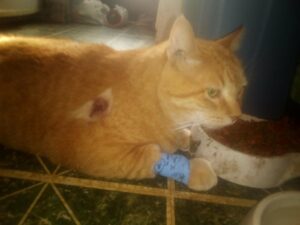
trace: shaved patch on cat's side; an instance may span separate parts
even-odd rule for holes
[[[112,91],[111,89],[107,89],[102,93],[96,97],[96,98],[85,103],[71,114],[74,118],[87,120],[89,121],[93,121],[99,118],[106,116],[110,112],[112,103]]]

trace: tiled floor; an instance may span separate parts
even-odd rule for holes
[[[73,24],[59,25],[61,24],[29,24],[27,25],[22,25],[3,28],[0,27],[0,34],[5,33],[30,36],[44,36],[56,38],[67,38],[79,41],[98,43],[106,44],[114,48],[121,50],[136,48],[146,46],[153,44],[154,40],[153,32],[141,27],[131,25],[123,27],[124,28],[115,29],[97,25]]]
[[[218,185],[208,192],[192,192],[182,185],[160,177],[153,180],[131,181],[94,179],[50,163],[45,159],[15,151],[0,146],[0,225],[51,225],[79,224],[86,225],[196,225],[237,225],[255,203],[270,193],[286,190],[300,190],[300,179],[294,179],[278,188],[266,189],[259,189],[243,187],[220,179]],[[87,25],[77,25],[31,24],[0,30],[0,32],[36,36],[48,36],[58,38],[70,38],[81,41],[104,43],[118,49],[127,49],[145,46],[153,43],[153,33],[138,27],[130,26],[119,29],[111,29],[106,27]]]

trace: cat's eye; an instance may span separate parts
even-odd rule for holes
[[[208,96],[212,98],[215,98],[219,96],[220,94],[220,90],[213,88],[208,88],[207,91]]]

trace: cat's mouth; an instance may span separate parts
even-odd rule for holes
[[[189,128],[193,126],[200,126],[207,129],[220,129],[227,126],[233,125],[238,119],[238,117],[222,116],[207,116],[202,114],[200,117],[199,115],[199,113],[195,119],[195,117],[183,120],[186,122],[182,122],[178,123],[175,129],[178,130],[184,129],[185,128]]]
[[[201,123],[201,126],[208,129],[220,129],[224,127],[232,125],[236,122],[238,118],[234,117],[212,117],[205,120]]]

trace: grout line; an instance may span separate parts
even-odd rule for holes
[[[175,225],[175,204],[174,200],[175,186],[175,182],[173,180],[169,179],[168,180],[168,188],[167,205],[166,215],[167,221],[167,225]]]
[[[81,225],[81,224],[70,207],[69,206],[60,192],[55,185],[51,181],[51,186],[55,193],[58,197],[65,208],[73,220],[76,225]],[[51,173],[43,161],[39,156],[36,156],[39,162],[47,173],[47,174],[51,175]],[[58,165],[53,173],[53,175],[59,170],[60,166],[61,165]]]
[[[44,162],[41,157],[36,155],[36,157],[38,161],[41,165],[47,174],[52,174],[56,174],[59,169],[60,169],[60,165],[57,165],[54,171],[53,172],[53,173],[50,172],[50,171]]]
[[[112,191],[128,192],[138,194],[148,195],[153,196],[159,196],[163,197],[167,196],[167,191],[166,189],[151,187],[140,186],[136,185],[119,183],[115,182],[109,182],[97,180],[76,178],[76,177],[61,176],[50,174],[35,173],[31,172],[15,170],[3,169],[0,168],[0,176],[21,179],[29,180],[40,181],[47,183],[54,183],[82,187],[107,190]]]
[[[43,186],[38,194],[27,210],[19,222],[18,225],[22,225],[25,221],[38,201],[44,192],[48,185],[49,184],[44,184],[44,186]]]
[[[44,184],[41,182],[36,184],[35,184],[19,190],[14,192],[0,197],[0,201],[13,196],[29,190],[34,188],[38,186]]]
[[[59,173],[54,173],[60,176],[64,175],[72,171],[70,168],[69,170],[65,170]]]
[[[50,174],[50,171],[49,170],[41,158],[41,157],[36,155],[36,157],[38,161],[46,172],[48,174]]]
[[[228,197],[213,195],[204,194],[200,193],[190,192],[180,191],[176,191],[175,194],[175,198],[187,200],[197,201],[213,203],[221,204],[226,205],[238,206],[247,207],[251,207],[253,206],[258,202],[255,200],[246,199],[242,198]]]
[[[44,36],[45,37],[53,37],[61,34],[66,33],[70,31],[74,30],[78,28],[77,26],[69,28],[68,28],[65,30],[60,31],[51,33]]]
[[[73,220],[76,225],[81,225],[81,224],[77,218],[73,211],[68,204],[60,192],[54,184],[51,184],[51,186],[58,197],[69,214]]]
[[[53,173],[53,174],[57,174],[57,173],[61,167],[60,163],[59,166],[58,164]]]
[[[147,187],[138,185],[126,184],[114,182],[109,182],[91,179],[84,179],[72,177],[47,174],[43,174],[23,171],[4,169],[0,169],[0,176],[21,179],[39,181],[47,183],[53,183],[67,185],[90,188],[113,191],[123,192],[161,197],[168,197],[169,193],[167,189],[151,187]],[[199,193],[191,192],[180,191],[176,191],[174,194],[175,198],[212,203],[227,205],[239,206],[246,207],[251,207],[257,203],[257,201],[243,198],[230,197]]]

